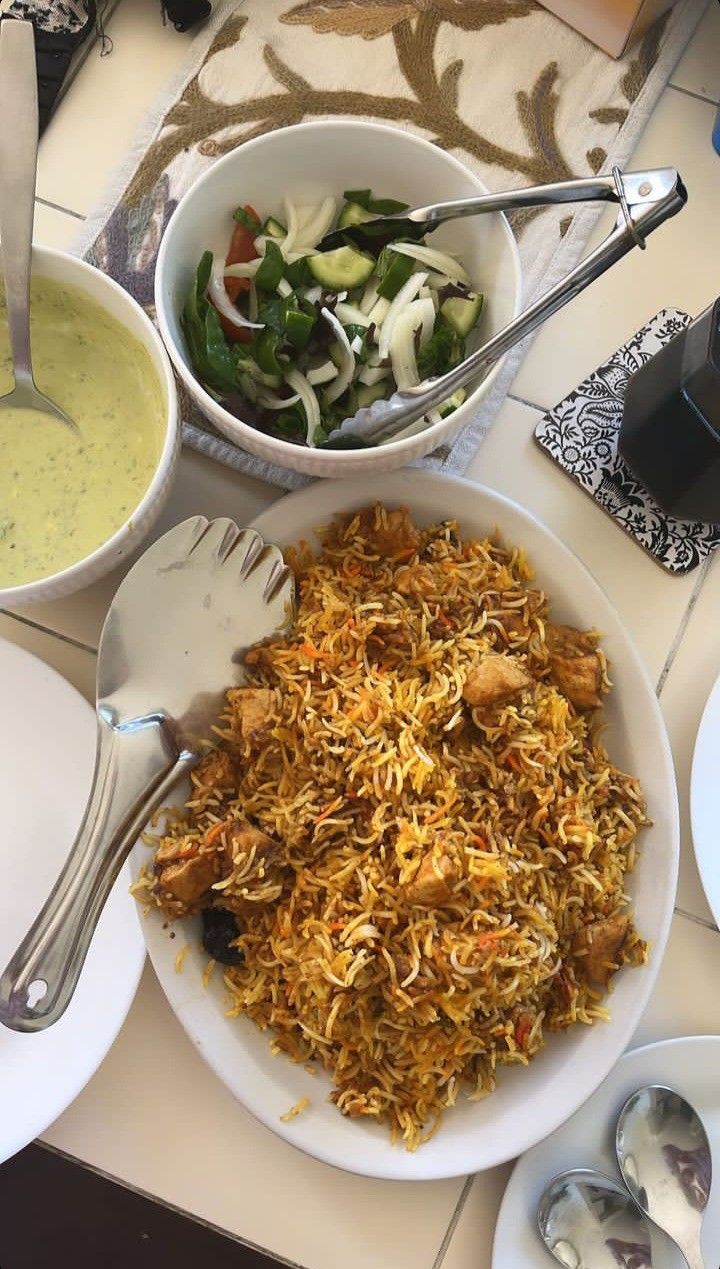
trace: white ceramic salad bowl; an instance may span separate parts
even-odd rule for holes
[[[202,254],[208,249],[224,260],[233,228],[232,214],[236,207],[250,203],[264,220],[268,215],[281,218],[284,196],[298,203],[317,203],[329,196],[337,196],[339,209],[344,189],[370,188],[376,197],[400,199],[412,206],[486,193],[484,183],[458,160],[431,143],[397,128],[357,121],[327,120],[280,129],[244,144],[210,166],[182,198],[165,232],[157,260],[155,298],[159,327],[177,373],[204,415],[235,444],[278,466],[316,476],[339,477],[400,467],[453,440],[472,418],[500,369],[498,362],[456,411],[416,435],[371,449],[339,451],[306,447],[263,433],[229,412],[200,383],[194,374],[179,318]],[[515,239],[503,214],[493,213],[442,225],[430,238],[432,246],[456,253],[468,272],[474,288],[486,296],[478,337],[487,339],[521,311],[521,268]]]

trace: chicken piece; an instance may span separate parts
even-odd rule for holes
[[[593,636],[567,626],[550,626],[548,630],[548,643],[550,651],[550,663],[553,677],[562,694],[580,710],[594,709],[601,704],[602,663]]]
[[[227,863],[233,865],[242,855],[249,856],[254,848],[254,865],[261,863],[266,867],[274,862],[279,852],[279,844],[268,835],[245,820],[238,820],[226,829],[225,835]]]
[[[271,652],[270,645],[266,643],[257,645],[251,648],[245,653],[244,662],[247,666],[255,667],[263,665],[269,665],[271,662]]]
[[[368,507],[359,516],[359,532],[366,540],[372,551],[382,556],[396,556],[401,553],[413,550],[420,544],[420,534],[412,522],[408,509],[404,507],[383,511],[378,507]]]
[[[167,864],[186,858],[197,851],[197,841],[186,841],[181,838],[170,838],[155,851],[154,862],[156,872]]]
[[[456,880],[458,875],[454,863],[447,854],[439,854],[432,849],[423,858],[418,871],[406,888],[407,897],[410,903],[426,906],[440,906],[448,901],[451,896],[450,884]]]
[[[171,906],[176,915],[189,914],[203,897],[218,878],[218,861],[214,854],[205,853],[195,855],[183,860],[168,864],[160,870],[158,878],[158,889],[163,906]]]
[[[271,689],[260,687],[249,687],[236,689],[231,694],[231,704],[243,740],[247,741],[251,746],[261,738],[272,726],[272,712],[275,700],[275,694]]]
[[[612,917],[600,919],[579,930],[573,939],[573,951],[578,958],[577,970],[588,982],[606,986],[613,972],[619,967],[619,958],[630,931],[630,918],[624,914],[618,914]]]
[[[502,619],[503,625],[508,636],[515,636],[528,635],[533,632],[534,627],[531,620],[533,616],[544,608],[546,600],[543,592],[530,588],[526,592],[526,602],[520,607],[504,614]]]
[[[463,698],[471,707],[495,705],[505,701],[530,684],[532,680],[525,670],[516,660],[502,654],[490,653],[483,656],[479,663],[468,672],[463,691]]]
[[[207,802],[233,790],[236,783],[236,774],[231,756],[225,751],[213,751],[202,760],[191,774],[191,779],[194,786],[193,799],[202,809]]]
[[[395,589],[401,594],[406,596],[414,594],[426,595],[437,588],[434,570],[427,564],[420,563],[413,566],[399,568],[395,577]]]

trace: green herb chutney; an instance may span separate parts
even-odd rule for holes
[[[107,540],[133,513],[151,481],[162,449],[165,415],[162,386],[147,351],[137,339],[79,288],[45,278],[34,278],[31,287],[31,333],[34,375],[38,386],[77,422],[79,433],[33,410],[0,410],[0,587],[9,587],[44,578],[80,561]],[[0,396],[13,388],[5,298],[0,294]]]

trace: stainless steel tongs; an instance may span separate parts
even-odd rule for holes
[[[644,249],[648,234],[683,207],[688,195],[676,168],[665,168],[624,174],[615,166],[610,174],[562,182],[416,209],[396,216],[379,218],[340,232],[358,242],[375,228],[374,245],[390,231],[393,237],[422,235],[446,220],[490,211],[592,200],[614,202],[620,207],[615,227],[605,240],[569,273],[481,347],[445,375],[394,393],[389,399],[377,401],[345,420],[333,435],[352,437],[373,445],[399,438],[431,410],[440,406],[469,381],[488,372],[490,366],[636,246]]]

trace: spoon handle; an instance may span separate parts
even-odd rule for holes
[[[38,106],[34,30],[30,21],[5,18],[0,24],[0,171],[0,233],[11,348],[14,362],[16,385],[22,382],[32,385],[29,313],[29,294],[38,136]]]
[[[166,800],[172,787],[197,760],[197,755],[179,750],[160,721],[147,720],[147,725],[124,733],[99,714],[97,754],[93,786],[85,816],[69,856],[44,907],[0,976],[0,1023],[17,1032],[37,1032],[59,1021],[74,994],[101,912],[125,860],[153,812]]]
[[[697,1235],[688,1233],[688,1237],[683,1244],[677,1243],[689,1269],[705,1269],[705,1263],[701,1248],[700,1239],[700,1232],[698,1231]],[[674,1237],[671,1233],[670,1238]]]

